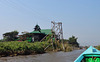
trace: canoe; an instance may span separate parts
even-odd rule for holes
[[[95,48],[91,46],[87,49],[87,50],[82,53],[74,62],[100,62],[100,51]]]

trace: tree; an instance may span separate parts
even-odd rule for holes
[[[79,47],[79,43],[77,41],[78,38],[75,38],[75,36],[70,37],[68,40],[70,45],[71,44],[74,46]]]
[[[6,41],[13,41],[17,39],[17,36],[19,32],[17,31],[11,31],[13,32],[8,32],[3,34],[4,39],[3,37],[3,39]]]
[[[34,29],[34,31],[38,31],[41,32],[41,29],[39,25],[36,25]]]

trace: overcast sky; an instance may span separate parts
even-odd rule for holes
[[[100,45],[100,0],[0,0],[0,39],[2,38],[2,34],[8,32],[15,30],[19,31],[20,33],[24,31],[28,31],[29,32],[33,31],[34,26],[37,24],[39,24],[42,30],[43,29],[50,29],[51,27],[51,21],[60,22],[64,23],[63,24],[64,38],[67,39],[73,35],[77,37],[78,37],[78,41],[80,44],[81,45]]]

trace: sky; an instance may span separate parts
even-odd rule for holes
[[[92,45],[93,46],[100,45],[100,13],[100,0],[0,0],[0,39],[4,38],[3,37],[2,34],[16,30],[20,32],[21,35],[21,32],[26,31],[31,32],[36,24],[40,25],[41,29],[51,29],[51,21],[60,22],[64,23],[63,24],[63,26],[64,38],[67,39],[73,35],[78,38],[78,42],[79,42],[81,46],[88,46]]]

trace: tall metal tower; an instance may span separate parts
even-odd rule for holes
[[[52,21],[51,22],[51,28],[52,34],[54,32],[55,33],[54,36],[55,39],[62,40],[62,43],[64,51],[65,51],[65,48],[63,42],[63,33],[62,22],[57,22],[59,23]]]
[[[59,22],[57,23],[53,21],[51,21],[51,31],[55,33],[56,36],[57,34],[57,38],[55,39],[60,39],[58,40],[63,39],[63,31],[62,26],[62,22]]]

